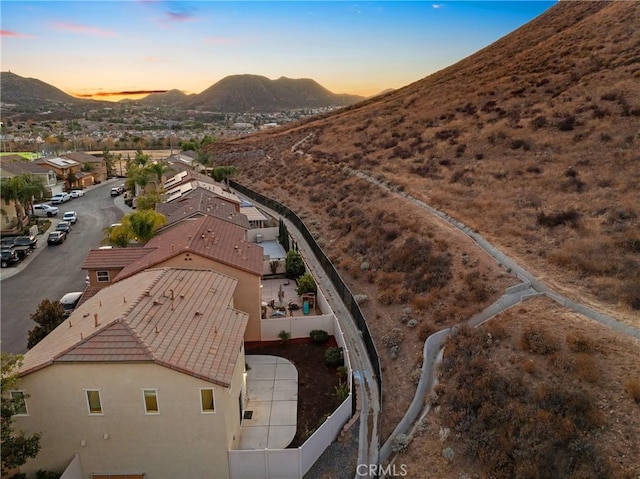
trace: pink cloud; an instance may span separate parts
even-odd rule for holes
[[[112,31],[106,30],[96,27],[67,22],[56,22],[54,25],[55,28],[59,30],[64,30],[72,32],[92,35],[103,36],[114,36],[117,34]]]
[[[36,36],[28,34],[21,33],[7,30],[0,30],[0,36],[3,37],[24,38],[36,38]]]

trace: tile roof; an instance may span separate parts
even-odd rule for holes
[[[153,248],[137,247],[128,247],[126,248],[96,249],[89,250],[81,267],[84,270],[107,269],[112,269],[123,268],[140,258],[145,256],[154,250]]]
[[[10,155],[12,158],[0,157],[0,168],[15,175],[19,175],[24,173],[47,174],[50,169],[47,165],[40,164],[27,160],[23,158],[19,159],[14,157],[18,155]]]
[[[250,226],[246,215],[237,213],[236,208],[227,201],[221,199],[214,193],[202,188],[196,188],[183,195],[177,200],[167,203],[158,203],[156,206],[156,212],[163,214],[166,218],[166,223],[163,229],[176,223],[184,219],[205,214],[224,220],[245,228],[249,230]]]
[[[213,260],[256,275],[262,275],[264,254],[261,246],[245,241],[246,229],[211,216],[203,216],[199,218],[184,221],[162,232],[146,243],[145,248],[153,248],[154,250],[125,267],[116,277],[113,281],[119,281],[145,269],[161,265],[161,263],[173,257],[186,252],[199,255]]]
[[[146,271],[103,289],[78,307],[64,322],[24,355],[24,360],[19,372],[22,376],[55,363],[147,361],[226,387],[230,384],[248,320],[248,314],[229,307],[238,280],[213,271],[173,268],[165,268]]]
[[[104,160],[93,155],[82,152],[73,152],[65,154],[61,155],[61,158],[70,159],[76,161],[80,163],[91,163],[100,162]]]

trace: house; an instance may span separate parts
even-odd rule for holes
[[[19,373],[21,389],[11,394],[23,402],[22,413],[14,416],[16,429],[30,434],[41,432],[41,452],[21,467],[21,472],[32,475],[39,470],[81,469],[83,478],[108,477],[112,479],[229,477],[228,450],[238,448],[246,391],[243,338],[249,315],[234,308],[234,295],[239,281],[214,271],[176,268],[147,269],[104,289],[81,305],[57,328],[25,354]]]
[[[93,184],[93,177],[89,174],[81,170],[83,164],[75,160],[59,157],[54,157],[52,158],[42,158],[35,161],[38,164],[54,170],[58,179],[64,182],[68,190],[78,187],[86,187]]]
[[[75,161],[81,164],[80,171],[92,177],[90,184],[87,178],[87,183],[83,186],[89,186],[92,184],[98,184],[107,180],[107,165],[105,160],[90,154],[82,152],[73,152],[67,154],[61,155],[61,158]]]
[[[246,215],[237,212],[233,204],[221,198],[213,192],[203,188],[197,188],[187,192],[176,200],[168,203],[157,203],[155,211],[164,215],[166,219],[166,223],[159,231],[172,226],[177,222],[195,218],[205,215],[213,216],[222,220],[230,222],[246,229],[251,227],[250,223]]]
[[[88,271],[91,287],[119,282],[149,268],[170,267],[183,267],[209,269],[235,278],[238,282],[234,295],[234,302],[239,309],[249,314],[249,320],[245,335],[247,341],[260,341],[261,297],[261,278],[263,271],[263,250],[261,246],[246,241],[246,229],[232,223],[210,216],[205,216],[176,223],[173,227],[165,229],[145,244],[144,248],[115,248],[102,250],[90,249],[82,268]],[[123,251],[131,250],[130,254]]]
[[[164,199],[167,204],[178,199],[197,188],[202,188],[213,193],[220,198],[232,204],[238,213],[240,209],[241,200],[236,194],[226,191],[220,183],[215,182],[212,178],[194,171],[186,170],[179,172],[165,182],[163,186],[165,191],[165,195]]]
[[[10,178],[21,175],[26,173],[31,175],[35,178],[41,178],[45,187],[50,195],[54,194],[61,191],[61,187],[56,187],[57,183],[55,170],[28,160],[19,155],[8,155],[0,157],[0,178]],[[0,230],[3,232],[13,232],[20,222],[18,216],[24,217],[24,210],[13,200],[2,199],[1,210]]]

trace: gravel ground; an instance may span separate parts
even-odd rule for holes
[[[346,433],[331,444],[329,446],[304,477],[304,479],[353,479],[355,475],[357,462],[358,450],[359,419],[354,422]]]

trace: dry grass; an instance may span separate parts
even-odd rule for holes
[[[640,6],[637,2],[560,2],[541,17],[469,58],[402,89],[308,121],[211,146],[213,153],[262,148],[269,157],[234,160],[241,172],[239,181],[287,204],[304,218],[353,291],[370,297],[363,309],[377,343],[395,327],[404,328],[404,338],[393,359],[389,348],[381,347],[384,383],[383,439],[390,433],[411,400],[415,388],[411,375],[421,358],[422,342],[431,331],[462,322],[497,298],[513,280],[469,240],[401,197],[354,175],[356,171],[367,173],[394,191],[407,193],[453,216],[478,232],[557,291],[640,328],[640,214],[638,136],[640,58],[638,54]],[[530,353],[535,334],[522,342],[526,332],[517,321],[508,321],[504,328],[512,346],[495,349],[495,363],[525,371],[533,389],[565,383],[570,377],[593,393],[598,410],[605,410],[604,429],[598,431],[611,458],[610,471],[639,473],[627,458],[640,456],[637,409],[629,409],[638,384],[625,382],[623,370],[637,372],[627,353],[638,353],[636,343],[625,352],[619,341],[589,323],[575,328],[547,316],[553,311],[564,318],[568,314],[543,301],[532,314],[528,304],[524,313],[547,338],[561,338],[548,353]],[[433,443],[411,445],[407,458],[420,471],[435,471],[430,477],[455,477],[454,472],[474,470],[458,455],[455,468],[443,462],[438,439]],[[422,260],[439,265],[435,271],[403,254],[403,247],[420,245]],[[417,325],[411,329],[400,320],[408,307]],[[527,469],[521,477],[536,477]]]

